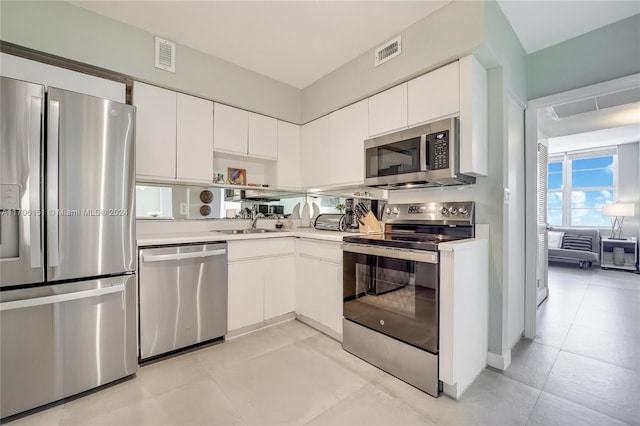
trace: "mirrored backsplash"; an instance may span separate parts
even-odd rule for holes
[[[138,183],[136,187],[136,218],[140,220],[191,220],[224,219],[249,219],[256,213],[261,213],[266,216],[285,218],[302,211],[305,202],[309,203],[312,212],[329,213],[344,213],[345,197],[341,196],[290,191],[274,190],[269,188],[241,189],[230,187],[212,187],[148,184]],[[374,195],[367,192],[368,196]],[[318,208],[313,208],[314,203]]]

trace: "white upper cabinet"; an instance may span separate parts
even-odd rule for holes
[[[213,170],[213,102],[134,81],[133,94],[133,103],[136,107],[136,173],[138,180],[164,181],[211,182]]]
[[[217,103],[214,103],[214,150],[217,151],[247,156],[248,128],[248,120],[249,114],[247,111]]]
[[[301,157],[300,148],[301,126],[296,125],[280,121],[277,121],[277,129],[278,157],[276,171],[276,184],[277,188],[298,189],[302,188],[301,171]]]
[[[276,160],[278,159],[278,143],[277,120],[273,118],[250,112],[248,119],[248,155],[252,157],[262,158]]]
[[[460,173],[476,176],[488,176],[488,88],[487,73],[485,69],[472,55],[459,59],[460,72]]]
[[[213,165],[213,102],[199,98],[177,93],[177,115],[176,172],[177,180],[194,181],[212,181]]]
[[[369,98],[369,121],[368,125],[369,131],[369,136],[375,136],[406,128],[408,124],[407,117],[407,83],[403,83]]]
[[[301,172],[303,187],[310,188],[330,185],[331,175],[335,170],[333,162],[340,152],[330,152],[329,143],[331,136],[331,123],[330,116],[325,116],[304,125],[301,132],[302,139],[301,146]]]
[[[138,177],[165,180],[175,180],[176,173],[176,92],[134,81],[133,92],[133,103],[136,107],[136,173]]]
[[[221,104],[215,102],[214,109],[214,151],[265,159],[276,160],[278,156],[277,123],[276,119]]]
[[[408,82],[408,126],[410,127],[439,119],[448,116],[454,115],[458,113],[460,109],[459,68],[458,61],[440,68],[416,78]]]
[[[353,184],[364,184],[364,142],[368,137],[368,125],[369,103],[366,99],[336,111],[330,115],[331,125],[331,137],[329,143],[330,151],[337,154],[331,157],[330,172],[330,185]]]

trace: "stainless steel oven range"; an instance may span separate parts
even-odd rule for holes
[[[438,376],[439,332],[439,290],[440,276],[438,243],[474,237],[474,202],[441,203],[388,205],[383,215],[385,226],[384,234],[349,236],[343,238],[343,349],[436,397],[442,389]]]

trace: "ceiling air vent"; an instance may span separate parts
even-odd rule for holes
[[[170,41],[157,37],[155,37],[155,67],[163,70],[175,73],[175,62],[176,44]]]
[[[593,111],[598,111],[609,108],[640,102],[640,88],[633,88],[625,90],[601,95],[567,103],[556,105],[549,107],[549,112],[552,119],[557,120]]]
[[[401,54],[401,37],[400,35],[376,49],[375,48],[374,59],[374,66],[376,67],[388,61]]]

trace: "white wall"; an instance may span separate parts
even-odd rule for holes
[[[517,167],[524,164],[524,112],[522,108],[513,98],[509,96],[508,107],[508,139],[504,158],[506,162],[505,171],[506,187],[509,191],[509,200],[504,207],[505,221],[503,225],[507,228],[505,232],[505,256],[506,298],[507,308],[505,312],[507,325],[504,338],[510,350],[520,339],[524,331],[525,274],[525,260],[523,255],[525,248],[525,220],[524,213],[525,196],[524,192],[525,182],[524,167]]]
[[[640,142],[618,145],[618,196],[616,201],[635,203],[635,207],[636,217],[625,217],[622,229],[623,235],[628,237],[635,236],[640,237],[640,178],[639,174],[640,166]],[[604,236],[610,235],[610,228],[602,231]]]

